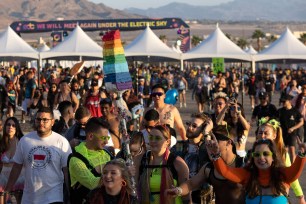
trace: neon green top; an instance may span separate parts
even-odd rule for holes
[[[150,176],[150,192],[153,193],[152,196],[150,204],[159,204],[160,200],[160,193],[159,195],[160,190],[161,176],[162,168],[155,168],[153,169],[152,170],[152,176]],[[182,200],[181,197],[176,197],[175,202],[175,204],[182,204]],[[177,186],[177,182],[174,178],[174,186]],[[158,192],[158,194],[154,194],[154,192]]]
[[[291,187],[293,190],[296,197],[299,197],[303,195],[303,193],[302,189],[298,180],[295,180],[295,181],[291,183]],[[288,153],[286,153],[285,165],[286,167],[291,166],[291,163],[290,158]]]
[[[75,157],[72,157],[69,162],[69,170],[71,182],[71,186],[73,186],[78,182],[82,185],[91,190],[97,187],[100,180],[100,177],[95,177],[91,172],[81,160]],[[91,150],[87,149],[86,145],[86,142],[82,142],[77,146],[75,147],[75,151],[83,155],[89,162],[93,167],[101,166],[101,170],[102,169],[102,165],[109,161],[110,161],[110,156],[103,150]]]

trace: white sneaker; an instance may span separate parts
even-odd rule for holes
[[[182,103],[180,103],[180,108],[182,108]]]
[[[185,109],[187,106],[185,102],[184,105]]]
[[[21,124],[22,122],[24,125],[25,121],[26,120],[21,120]]]

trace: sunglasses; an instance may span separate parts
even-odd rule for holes
[[[235,111],[236,109],[236,107],[234,106],[230,106],[230,111]],[[237,111],[241,111],[241,107],[238,106],[237,109]]]
[[[226,103],[219,102],[215,104],[221,106],[225,104]]]
[[[154,97],[158,96],[160,97],[165,94],[161,92],[154,92],[150,94],[152,95],[150,96]]]
[[[42,121],[43,123],[47,123],[50,119],[51,120],[53,119],[43,118],[35,118],[36,122],[40,123]]]
[[[191,127],[190,126],[195,129],[199,127],[197,124],[189,122],[186,122],[187,127]]]
[[[95,137],[103,141],[108,141],[110,138],[110,136],[99,136],[94,134]]]
[[[161,136],[159,136],[149,135],[149,137],[148,137],[150,141],[160,141],[164,138]]]
[[[16,126],[15,124],[7,123],[6,126],[11,127],[9,126],[13,127],[17,127]]]
[[[264,151],[262,152],[254,152],[252,153],[252,157],[257,158],[259,158],[261,156],[268,157],[273,155],[273,153],[269,151]]]

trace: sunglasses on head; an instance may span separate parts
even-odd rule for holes
[[[150,96],[154,97],[158,96],[160,97],[165,94],[161,92],[154,92],[150,94],[152,95]]]
[[[187,127],[191,127],[190,126],[195,129],[199,127],[197,124],[189,122],[186,122]]]
[[[217,103],[215,104],[221,106],[225,103],[219,102]]]
[[[148,137],[150,141],[160,141],[164,138],[161,136],[159,136],[149,135],[149,137]]]
[[[257,158],[262,157],[260,156],[268,157],[273,155],[273,153],[269,151],[264,151],[262,152],[254,152],[252,153],[252,157]]]

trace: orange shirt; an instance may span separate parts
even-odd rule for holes
[[[214,161],[214,165],[217,170],[222,176],[231,181],[245,185],[248,181],[250,177],[250,172],[244,168],[234,168],[226,165],[223,159],[219,159],[216,161]],[[283,171],[285,177],[284,180],[285,184],[289,187],[291,183],[297,179],[298,179],[302,172],[304,165],[306,161],[306,158],[301,158],[297,156],[294,162],[291,166],[282,168],[281,170]],[[259,177],[258,177],[260,185],[264,186],[268,186],[270,182],[270,168],[266,170],[259,170]]]

